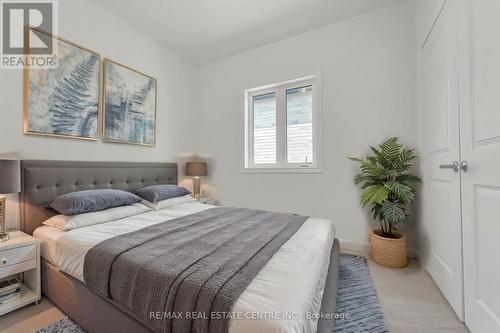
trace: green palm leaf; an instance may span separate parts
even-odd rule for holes
[[[402,147],[398,142],[398,138],[397,137],[393,137],[386,140],[382,143],[380,145],[380,149],[386,160],[392,162],[390,163],[394,163],[397,159]]]
[[[391,168],[392,166],[390,162],[390,161],[387,160],[386,157],[383,152],[378,149],[374,147],[370,146],[370,148],[374,155],[375,164],[379,164],[383,166],[385,168]]]
[[[373,204],[372,209],[371,207],[372,215],[373,219],[376,220],[382,220],[383,218],[382,212],[381,211],[382,205],[378,204]]]
[[[369,203],[373,203],[382,204],[388,198],[390,191],[386,186],[382,185],[374,185],[366,188],[365,192],[362,194],[361,198],[361,202],[364,206]]]
[[[418,176],[410,174],[402,174],[396,178],[396,182],[397,181],[408,186],[410,186],[413,184],[420,183],[421,181],[421,180]]]
[[[385,185],[390,191],[394,193],[397,198],[403,203],[409,203],[413,201],[415,197],[412,189],[409,187],[403,184],[396,181],[390,181],[385,184]]]
[[[404,208],[399,204],[393,202],[387,201],[382,204],[381,211],[381,213],[385,220],[391,223],[392,224],[397,224],[403,222],[405,222],[407,219]]]

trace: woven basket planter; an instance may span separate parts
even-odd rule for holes
[[[372,230],[370,239],[371,241],[371,250],[374,261],[382,265],[393,268],[401,268],[407,266],[407,240],[406,235],[402,235],[395,233],[393,234],[398,238],[388,238],[380,236],[382,232],[379,230]]]

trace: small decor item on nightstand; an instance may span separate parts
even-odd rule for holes
[[[0,160],[0,194],[12,193],[16,193],[20,192],[20,164],[18,160]],[[6,231],[5,206],[6,198],[0,195],[0,241],[4,241],[8,240],[8,234]]]
[[[0,304],[4,304],[15,300],[21,298],[21,284],[17,278],[12,278],[0,282]]]
[[[386,140],[377,147],[370,147],[372,154],[364,158],[350,157],[350,159],[360,163],[360,173],[355,176],[354,180],[355,184],[360,184],[363,190],[361,197],[362,206],[370,205],[373,219],[379,221],[381,230],[372,230],[371,237],[372,257],[378,263],[389,267],[398,268],[407,266],[407,259],[406,236],[397,231],[396,225],[409,223],[410,217],[407,212],[409,205],[415,201],[415,186],[421,179],[409,171],[417,158],[414,149],[407,148],[398,142],[398,138],[394,137]]]
[[[185,172],[187,176],[192,176],[193,178],[193,196],[196,200],[200,198],[201,176],[206,176],[207,174],[207,163],[205,162],[189,162],[187,163],[186,164],[186,172]]]

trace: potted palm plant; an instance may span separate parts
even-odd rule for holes
[[[372,230],[371,235],[372,256],[376,262],[389,267],[405,267],[407,263],[407,248],[406,235],[399,232],[396,226],[410,221],[410,217],[407,212],[409,205],[415,201],[415,185],[422,180],[409,171],[417,158],[414,149],[408,148],[399,143],[398,138],[394,137],[383,141],[377,148],[370,146],[371,154],[366,157],[350,157],[350,159],[360,163],[360,173],[355,176],[354,183],[362,187],[361,202],[363,208],[369,204],[374,221],[378,219],[380,230]]]

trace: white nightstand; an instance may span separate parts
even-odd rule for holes
[[[15,276],[22,282],[21,289],[21,298],[4,304],[0,304],[0,316],[11,311],[32,303],[38,303],[41,297],[40,272],[40,242],[35,238],[19,231],[8,232],[10,239],[4,242],[0,242],[0,280],[4,280],[5,278]]]
[[[216,200],[208,197],[202,197],[197,200],[197,201],[204,204],[215,205],[217,204]]]

